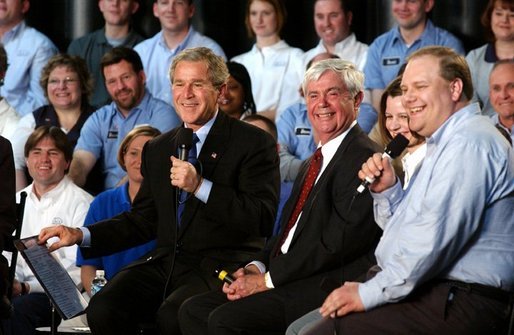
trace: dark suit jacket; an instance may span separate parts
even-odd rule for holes
[[[93,257],[118,251],[157,238],[157,249],[140,262],[151,262],[163,257],[177,254],[189,263],[201,264],[205,259],[214,259],[218,262],[236,264],[261,251],[267,236],[271,233],[278,203],[279,181],[279,164],[276,144],[270,135],[255,127],[229,117],[219,112],[199,155],[199,160],[202,164],[202,176],[214,183],[206,205],[194,197],[186,202],[180,229],[177,229],[176,210],[176,189],[170,182],[171,155],[177,156],[177,128],[148,142],[143,151],[141,170],[144,180],[131,210],[112,219],[89,226],[91,234],[91,248],[81,248],[85,257]]]
[[[3,251],[5,241],[9,239],[13,232],[15,226],[16,218],[15,182],[15,173],[12,147],[10,142],[5,138],[0,136],[0,174],[2,182],[0,188],[0,247]]]
[[[374,153],[381,149],[356,125],[349,132],[343,140],[329,164],[313,188],[305,204],[288,252],[274,256],[279,246],[276,242],[280,239],[297,199],[308,168],[308,162],[302,168],[295,182],[291,196],[286,204],[283,212],[282,229],[274,241],[270,241],[268,252],[263,255],[275,287],[280,287],[292,282],[317,277],[314,281],[318,286],[322,277],[333,271],[342,281],[340,267],[344,266],[344,280],[354,279],[367,270],[370,262],[365,260],[371,255],[381,233],[374,221],[371,196],[368,191],[352,199],[360,182],[357,174],[364,162]]]

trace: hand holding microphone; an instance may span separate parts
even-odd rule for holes
[[[358,175],[362,182],[356,190],[356,194],[361,194],[369,186],[374,183],[376,178],[380,177],[380,180],[372,187],[372,191],[379,193],[394,185],[396,181],[396,177],[390,161],[391,160],[399,156],[407,146],[409,142],[407,138],[400,134],[398,134],[386,147],[383,154],[378,153],[369,158],[368,161],[363,164],[362,168],[359,172]]]
[[[188,162],[189,154],[192,149],[193,143],[193,131],[189,128],[180,128],[177,134],[178,151],[177,158],[173,156],[170,157],[172,167],[170,170],[170,180],[172,185],[179,188],[179,192],[183,190],[189,193],[194,192],[198,187],[201,180],[200,179],[194,166]]]

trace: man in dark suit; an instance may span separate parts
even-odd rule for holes
[[[183,127],[177,128],[147,143],[143,151],[141,168],[144,179],[131,211],[109,220],[98,223],[80,231],[61,226],[41,231],[40,238],[44,243],[50,236],[59,236],[61,241],[51,245],[49,250],[79,242],[83,255],[97,256],[114,252],[157,238],[156,250],[122,270],[91,300],[87,313],[89,324],[94,334],[135,334],[139,322],[156,319],[161,334],[180,334],[176,314],[182,302],[193,295],[214,289],[220,290],[221,282],[211,276],[218,262],[235,270],[239,264],[263,249],[265,237],[270,235],[278,202],[279,172],[276,146],[271,136],[256,128],[229,117],[218,110],[217,100],[225,88],[228,72],[224,61],[207,48],[192,48],[184,51],[174,59],[170,71],[175,106],[186,127],[192,129],[199,140],[191,149],[198,152],[199,167],[176,158]],[[181,192],[188,192],[183,213],[174,203]]]
[[[309,118],[320,140],[322,163],[311,191],[304,191],[310,177],[319,154],[315,153],[302,168],[293,188],[292,194],[284,209],[280,233],[270,243],[257,262],[253,262],[233,274],[235,280],[231,285],[225,284],[223,290],[193,297],[184,303],[179,312],[179,322],[183,334],[238,334],[242,331],[246,334],[265,334],[284,333],[289,323],[302,314],[316,307],[328,294],[319,286],[324,278],[331,278],[336,285],[350,278],[356,278],[367,270],[374,260],[370,257],[378,240],[379,230],[373,219],[372,200],[368,193],[355,196],[355,191],[359,184],[357,174],[366,157],[377,150],[376,144],[369,139],[356,123],[356,115],[363,96],[363,74],[351,63],[336,58],[317,62],[307,72],[303,83]],[[304,193],[309,193],[302,208],[298,208]],[[294,213],[301,211],[299,217]]]
[[[0,189],[2,190],[0,193],[0,247],[3,251],[6,243],[12,243],[9,239],[13,232],[16,222],[15,182],[14,165],[13,153],[11,143],[5,138],[0,135],[0,174],[1,178]],[[8,263],[4,256],[0,254],[0,318],[6,318],[10,316],[11,308],[6,295],[8,286],[11,284],[8,280]]]

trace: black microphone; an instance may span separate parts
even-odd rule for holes
[[[185,128],[183,127],[178,130],[177,136],[178,150],[178,158],[183,161],[187,161],[188,159],[188,153],[192,146],[193,132],[194,131],[190,128]]]
[[[387,157],[393,159],[399,156],[404,150],[407,146],[409,142],[407,138],[400,134],[397,134],[395,138],[388,144],[384,150],[384,153],[382,154],[382,158]],[[375,178],[366,177],[361,183],[357,189],[355,194],[361,194],[370,184],[374,182]]]

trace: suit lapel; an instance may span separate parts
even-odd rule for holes
[[[314,186],[303,208],[301,217],[297,225],[291,244],[292,245],[304,228],[309,217],[312,208],[315,203],[316,198],[319,192],[327,192],[331,186],[327,184],[328,176],[333,175],[335,167],[339,168],[342,166],[337,162],[344,159],[344,155],[349,145],[357,135],[363,132],[358,125],[355,125],[345,137],[343,141],[342,141],[333,157],[321,176]],[[345,173],[343,169],[336,173]]]

